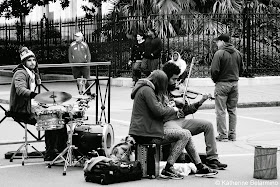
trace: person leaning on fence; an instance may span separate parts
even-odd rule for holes
[[[182,59],[180,53],[176,51],[174,52],[173,52],[171,56],[171,60],[167,61],[175,64],[180,68],[180,71],[178,81],[183,82],[184,82],[184,81],[188,75],[188,72],[186,70],[187,66],[185,60]]]
[[[240,74],[243,72],[244,66],[241,53],[229,42],[230,38],[228,34],[221,34],[220,36],[214,39],[219,50],[215,52],[211,65],[211,77],[215,85],[215,89],[214,93],[215,97],[215,108],[216,116],[217,130],[219,134],[216,138],[216,140],[221,141],[229,141],[227,140],[236,141],[236,124],[237,122],[236,111],[238,100],[239,93],[238,88],[238,82]],[[226,109],[229,116],[229,129],[227,132],[226,123]]]
[[[134,82],[134,86],[135,85],[137,81],[141,78],[141,66],[145,49],[145,37],[143,32],[139,32],[136,34],[136,38],[137,42],[132,48],[131,55],[129,62],[129,64],[132,64],[132,78]]]
[[[36,123],[36,119],[34,113],[32,113],[32,108],[31,101],[37,94],[35,91],[36,85],[40,83],[40,79],[38,71],[38,64],[34,53],[26,47],[20,48],[20,55],[21,63],[13,71],[13,76],[11,85],[10,100],[10,111],[15,120],[24,122],[28,124],[35,125]],[[58,152],[63,150],[66,146],[67,136],[67,132],[65,127],[63,129],[51,131],[45,131],[45,137],[46,151],[44,160],[47,161],[54,159]]]
[[[131,98],[134,100],[133,105],[129,134],[135,139],[136,143],[141,144],[153,143],[157,144],[168,143],[174,143],[173,148],[168,157],[166,165],[161,174],[166,177],[169,177],[177,179],[184,178],[173,166],[185,147],[186,147],[189,154],[198,168],[198,173],[205,173],[205,168],[200,159],[198,154],[195,149],[190,132],[185,129],[163,129],[163,119],[166,117],[176,119],[183,113],[176,107],[171,107],[163,105],[165,96],[167,89],[168,79],[165,73],[161,70],[154,70],[147,79],[140,79],[136,84],[131,94]]]
[[[148,36],[145,41],[145,51],[144,55],[143,62],[141,65],[141,68],[146,76],[149,76],[152,71],[158,69],[159,69],[161,52],[162,50],[162,43],[161,39],[157,36],[156,31],[155,29],[148,29],[148,33],[147,34]]]
[[[91,61],[91,56],[88,44],[87,43],[83,41],[83,35],[81,32],[77,32],[74,36],[75,37],[75,41],[71,43],[69,48],[68,51],[68,58],[70,63],[87,63]],[[90,79],[90,66],[78,66],[80,67],[75,66],[77,67],[72,67],[72,72],[75,79],[83,77],[83,78]],[[90,86],[90,82],[88,80],[86,83],[86,89]],[[90,88],[86,93],[87,95],[91,95],[91,93]]]

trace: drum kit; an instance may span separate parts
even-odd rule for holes
[[[89,107],[89,102],[95,98],[94,93],[90,96],[81,95],[80,89],[79,91],[80,95],[72,98],[76,99],[74,102],[68,102],[72,97],[71,94],[65,92],[51,91],[38,94],[34,99],[36,104],[32,108],[37,121],[36,128],[39,131],[63,129],[66,124],[68,135],[67,147],[52,161],[48,165],[49,168],[61,158],[64,162],[64,168],[63,175],[66,175],[66,170],[68,166],[74,166],[78,163],[87,158],[89,152],[102,153],[106,156],[109,156],[109,151],[114,143],[114,132],[111,124],[101,122],[97,122],[97,124],[85,124],[84,122],[88,119],[85,114],[86,111]],[[77,151],[81,156],[74,161],[75,151]],[[75,140],[76,141],[72,142],[73,136]]]

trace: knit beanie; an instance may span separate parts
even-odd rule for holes
[[[35,56],[33,52],[26,47],[22,47],[19,51],[20,52],[20,56],[21,62],[24,62],[27,58],[34,57],[35,59]]]

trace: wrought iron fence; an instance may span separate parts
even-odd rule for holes
[[[211,62],[213,55],[217,49],[213,42],[213,38],[220,34],[226,32],[231,35],[231,41],[242,54],[246,67],[246,76],[261,75],[278,75],[280,71],[279,58],[280,48],[280,23],[278,14],[257,14],[248,10],[241,14],[233,15],[183,14],[185,15],[151,15],[148,17],[120,17],[116,15],[109,18],[94,17],[90,19],[84,19],[60,20],[54,21],[42,18],[41,22],[25,24],[22,26],[18,23],[11,25],[0,25],[0,46],[2,51],[0,55],[3,65],[12,64],[16,64],[18,60],[17,48],[21,45],[29,46],[34,51],[37,56],[39,63],[64,63],[68,62],[68,48],[74,37],[73,36],[77,30],[81,30],[84,34],[85,40],[89,45],[92,56],[92,61],[112,61],[112,66],[113,76],[130,76],[131,67],[127,63],[130,57],[130,49],[135,40],[133,34],[140,30],[146,31],[148,27],[153,27],[157,29],[160,38],[162,39],[163,45],[161,60],[164,63],[168,61],[171,51],[178,51],[184,60],[189,64],[193,55],[199,58],[199,64],[194,69],[193,77],[208,77]],[[69,70],[63,70],[63,73],[69,73]]]

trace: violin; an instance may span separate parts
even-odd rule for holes
[[[205,94],[192,90],[188,89],[185,94],[186,97],[192,99],[197,99],[195,98],[199,95],[205,95]],[[183,97],[184,91],[185,90],[176,89],[175,90],[171,92],[171,94],[174,98],[178,98]],[[208,99],[211,100],[215,100],[215,98],[210,94],[208,94]]]
[[[205,97],[205,94],[204,94],[191,90],[188,89],[188,85],[191,74],[192,69],[194,65],[196,62],[196,58],[194,57],[193,56],[188,75],[187,80],[184,81],[184,88],[182,89],[176,89],[170,93],[176,98],[178,98],[182,97],[181,101],[179,101],[183,103],[180,103],[184,105],[186,101],[186,97],[189,98],[194,99],[199,95],[203,95],[201,96]],[[215,98],[210,95],[212,94],[208,94],[207,99],[214,100]],[[177,88],[179,88],[178,85]]]

